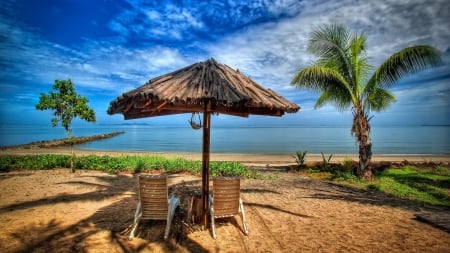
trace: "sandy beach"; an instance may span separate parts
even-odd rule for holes
[[[423,213],[449,213],[450,209],[396,199],[377,192],[351,189],[335,185],[329,182],[313,180],[300,174],[278,170],[262,170],[267,179],[242,179],[241,190],[250,234],[246,237],[242,231],[242,220],[238,217],[219,221],[217,228],[218,239],[214,241],[210,232],[186,221],[189,191],[199,189],[201,185],[200,177],[182,174],[169,175],[170,192],[181,198],[181,204],[177,210],[168,241],[162,240],[165,225],[164,221],[143,222],[137,229],[137,238],[128,241],[137,201],[136,175],[128,174],[112,175],[96,171],[78,171],[72,175],[66,168],[44,171],[18,171],[0,174],[0,218],[3,223],[0,233],[0,244],[3,252],[450,252],[450,234],[444,230],[418,220],[415,215]],[[295,163],[291,155],[269,155],[211,154],[212,160],[233,160],[262,167]],[[449,162],[448,156],[375,156],[373,160],[388,161]],[[30,150],[2,150],[0,154],[36,154],[41,153],[70,154],[70,148],[53,148]],[[149,155],[149,153],[132,153],[76,150],[77,155]],[[200,154],[151,154],[158,155],[184,157],[188,159],[201,159]],[[309,155],[307,162],[321,161],[321,155]],[[349,156],[335,155],[334,163]]]
[[[0,244],[3,252],[449,252],[450,233],[417,220],[415,215],[424,212],[449,212],[448,208],[440,208],[397,199],[375,192],[350,189],[311,179],[296,173],[281,172],[270,172],[273,179],[242,179],[241,190],[250,234],[246,237],[242,231],[242,220],[238,217],[218,221],[217,229],[218,239],[214,241],[209,230],[203,230],[198,226],[185,222],[188,203],[188,191],[200,188],[201,179],[195,176],[175,174],[169,176],[170,192],[181,198],[181,203],[176,213],[168,241],[162,239],[165,225],[164,221],[143,222],[138,228],[136,239],[129,241],[128,237],[132,224],[137,201],[136,188],[136,175],[126,174],[112,175],[96,171],[78,171],[72,175],[67,169],[44,171],[22,171],[0,174],[0,216],[3,228],[0,232]]]

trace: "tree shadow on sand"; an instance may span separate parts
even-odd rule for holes
[[[79,194],[74,194],[62,193],[56,196],[48,197],[30,201],[25,201],[5,206],[0,209],[0,213],[11,211],[33,208],[45,205],[50,205],[60,203],[64,203],[88,201],[98,201],[113,197],[114,196],[118,196],[130,191],[135,191],[136,186],[132,177],[120,175],[113,177],[110,175],[103,176],[91,176],[102,183],[92,183],[81,181],[71,181],[57,184],[73,184],[91,187],[95,190],[90,192]]]
[[[303,197],[304,198],[326,199],[335,200],[340,200],[365,204],[381,206],[387,206],[412,211],[423,211],[446,210],[450,211],[450,208],[443,206],[439,206],[431,205],[411,200],[403,199],[386,194],[377,190],[356,189],[336,184],[332,182],[315,180],[304,178],[296,180],[294,184],[296,188],[300,188],[314,191],[312,195]]]

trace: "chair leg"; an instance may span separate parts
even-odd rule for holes
[[[133,227],[130,234],[129,239],[133,239],[135,236],[135,232],[139,223],[140,220],[142,216],[141,203],[139,200],[135,214],[134,223]]]
[[[240,204],[239,202],[240,216],[241,216],[244,228],[244,234],[247,235],[249,234],[248,228],[246,223],[244,207],[243,208],[243,203],[241,199],[241,197],[239,200]]]
[[[171,225],[175,211],[180,202],[179,198],[172,197],[169,201],[169,208],[167,216],[167,222],[164,236],[164,240],[167,240],[170,230]]]
[[[213,198],[210,194],[209,199],[209,210],[211,222],[212,235],[214,239],[218,239],[217,238],[215,227],[214,210],[214,203]]]

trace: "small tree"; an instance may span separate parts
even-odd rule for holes
[[[74,151],[73,147],[74,143],[74,139],[72,134],[71,125],[72,120],[76,117],[87,121],[95,123],[96,119],[95,115],[95,111],[88,106],[88,99],[77,94],[74,85],[70,79],[68,80],[55,80],[55,84],[53,86],[53,91],[51,91],[47,94],[41,93],[38,104],[36,104],[36,109],[41,110],[54,110],[54,116],[51,120],[53,127],[58,126],[58,121],[64,127],[68,136],[71,148],[72,157],[70,163],[71,172],[74,172],[73,163]]]

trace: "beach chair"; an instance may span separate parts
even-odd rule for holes
[[[242,219],[244,230],[244,234],[248,236],[248,229],[246,223],[245,217],[245,213],[242,200],[240,197],[240,178],[229,178],[222,177],[218,178],[213,178],[213,193],[209,197],[209,205],[212,231],[212,235],[215,240],[217,237],[215,227],[215,219],[218,218],[234,217],[234,216],[239,214]]]
[[[168,197],[167,177],[164,175],[139,175],[138,178],[139,196],[139,200],[137,205],[133,227],[129,237],[132,240],[135,236],[135,232],[141,219],[148,220],[167,220],[164,237],[165,241],[168,237],[170,228],[175,211],[180,202],[179,198],[172,196]]]

